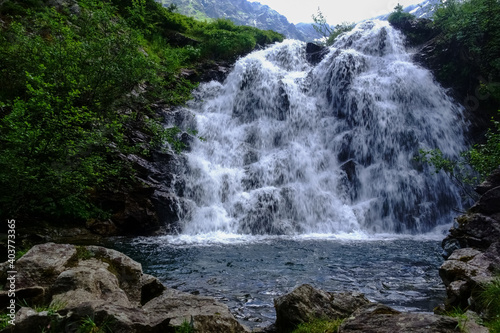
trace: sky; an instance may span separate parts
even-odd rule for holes
[[[286,17],[289,22],[296,24],[302,22],[309,23],[313,22],[312,15],[317,13],[319,7],[325,17],[328,24],[333,25],[345,22],[356,22],[392,12],[395,6],[399,3],[404,7],[413,4],[417,4],[423,2],[423,0],[351,0],[257,0],[247,0],[251,2],[259,2],[268,6]]]

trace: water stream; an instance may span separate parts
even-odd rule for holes
[[[372,21],[360,24],[351,32],[338,40],[320,64],[312,67],[306,60],[304,43],[290,40],[251,54],[237,62],[234,69],[223,84],[212,82],[201,86],[186,110],[194,115],[184,126],[196,129],[205,141],[196,140],[187,154],[182,183],[178,188],[185,201],[180,213],[180,228],[183,234],[203,234],[217,232],[241,234],[293,234],[356,232],[378,233],[383,232],[410,233],[416,234],[429,231],[437,225],[450,222],[450,211],[461,206],[459,192],[444,173],[435,174],[414,160],[420,148],[439,148],[447,156],[455,156],[464,149],[462,109],[447,96],[445,90],[436,83],[429,71],[412,63],[401,35],[386,22]]]
[[[435,173],[430,168],[415,161],[419,149],[438,148],[447,156],[453,157],[465,149],[463,131],[466,126],[461,107],[450,98],[429,71],[413,63],[404,46],[404,38],[386,22],[370,21],[359,24],[335,43],[321,62],[314,66],[306,62],[305,43],[291,40],[254,52],[238,61],[224,83],[212,82],[203,84],[194,92],[195,98],[182,110],[187,115],[181,127],[195,129],[204,140],[194,140],[188,152],[183,153],[182,172],[171,187],[182,200],[179,206],[179,235],[118,241],[119,248],[141,262],[146,272],[159,276],[167,285],[188,292],[211,295],[228,304],[237,317],[250,326],[264,326],[274,321],[273,298],[304,282],[329,291],[354,290],[364,292],[371,299],[404,309],[429,311],[443,299],[443,288],[437,272],[441,262],[439,242],[453,219],[453,209],[461,207],[460,192],[444,173]]]

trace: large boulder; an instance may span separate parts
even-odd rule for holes
[[[316,289],[308,285],[302,285],[289,293],[276,299],[275,304],[277,315],[276,324],[262,332],[291,332],[301,323],[313,321],[314,319],[331,320],[344,319],[338,331],[340,333],[443,333],[462,332],[459,327],[465,328],[466,332],[487,333],[487,329],[475,323],[473,318],[460,319],[428,313],[408,312],[401,312],[382,304],[370,302],[361,293],[331,293]]]
[[[274,301],[276,312],[276,328],[278,332],[290,332],[301,323],[310,321],[315,318],[322,318],[334,320],[347,317],[361,306],[370,303],[363,294],[357,293],[331,293],[316,289],[306,283],[296,288],[290,293],[277,298]]]
[[[143,273],[141,265],[118,251],[98,246],[77,246],[64,244],[46,243],[34,247],[16,262],[16,297],[23,306],[17,309],[15,326],[6,327],[2,332],[34,332],[46,330],[70,332],[77,332],[85,320],[92,320],[96,326],[105,327],[116,333],[148,333],[173,332],[175,328],[188,322],[199,332],[226,332],[230,333],[249,332],[246,328],[239,324],[225,305],[217,302],[212,298],[193,295],[166,288],[158,279]],[[0,292],[0,300],[6,307],[10,299],[7,288]],[[5,277],[9,265],[4,264],[1,268]]]
[[[357,333],[361,332],[366,333],[406,333],[410,332],[415,333],[444,333],[461,332],[458,326],[458,321],[454,318],[425,313],[407,313],[397,311],[387,306],[375,303],[373,303],[359,309],[346,320],[342,324],[339,331],[343,333]]]

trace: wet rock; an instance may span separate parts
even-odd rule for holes
[[[361,306],[370,303],[361,293],[330,293],[316,289],[309,285],[303,284],[290,293],[275,299],[274,304],[276,311],[276,326],[277,332],[290,332],[301,323],[309,321],[312,318],[325,318],[334,320],[347,317]]]
[[[322,61],[327,54],[328,54],[329,50],[327,47],[319,45],[314,43],[308,42],[306,45],[306,58],[309,63],[313,65],[316,65]]]

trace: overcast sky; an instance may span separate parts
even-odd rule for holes
[[[338,24],[344,22],[356,22],[383,14],[392,12],[398,2],[405,7],[411,4],[417,4],[423,2],[423,0],[401,0],[397,1],[387,0],[248,0],[251,2],[258,2],[267,5],[281,14],[287,17],[288,21],[295,24],[302,22],[309,23],[313,21],[311,16],[317,12],[319,6],[328,23],[332,25]]]

